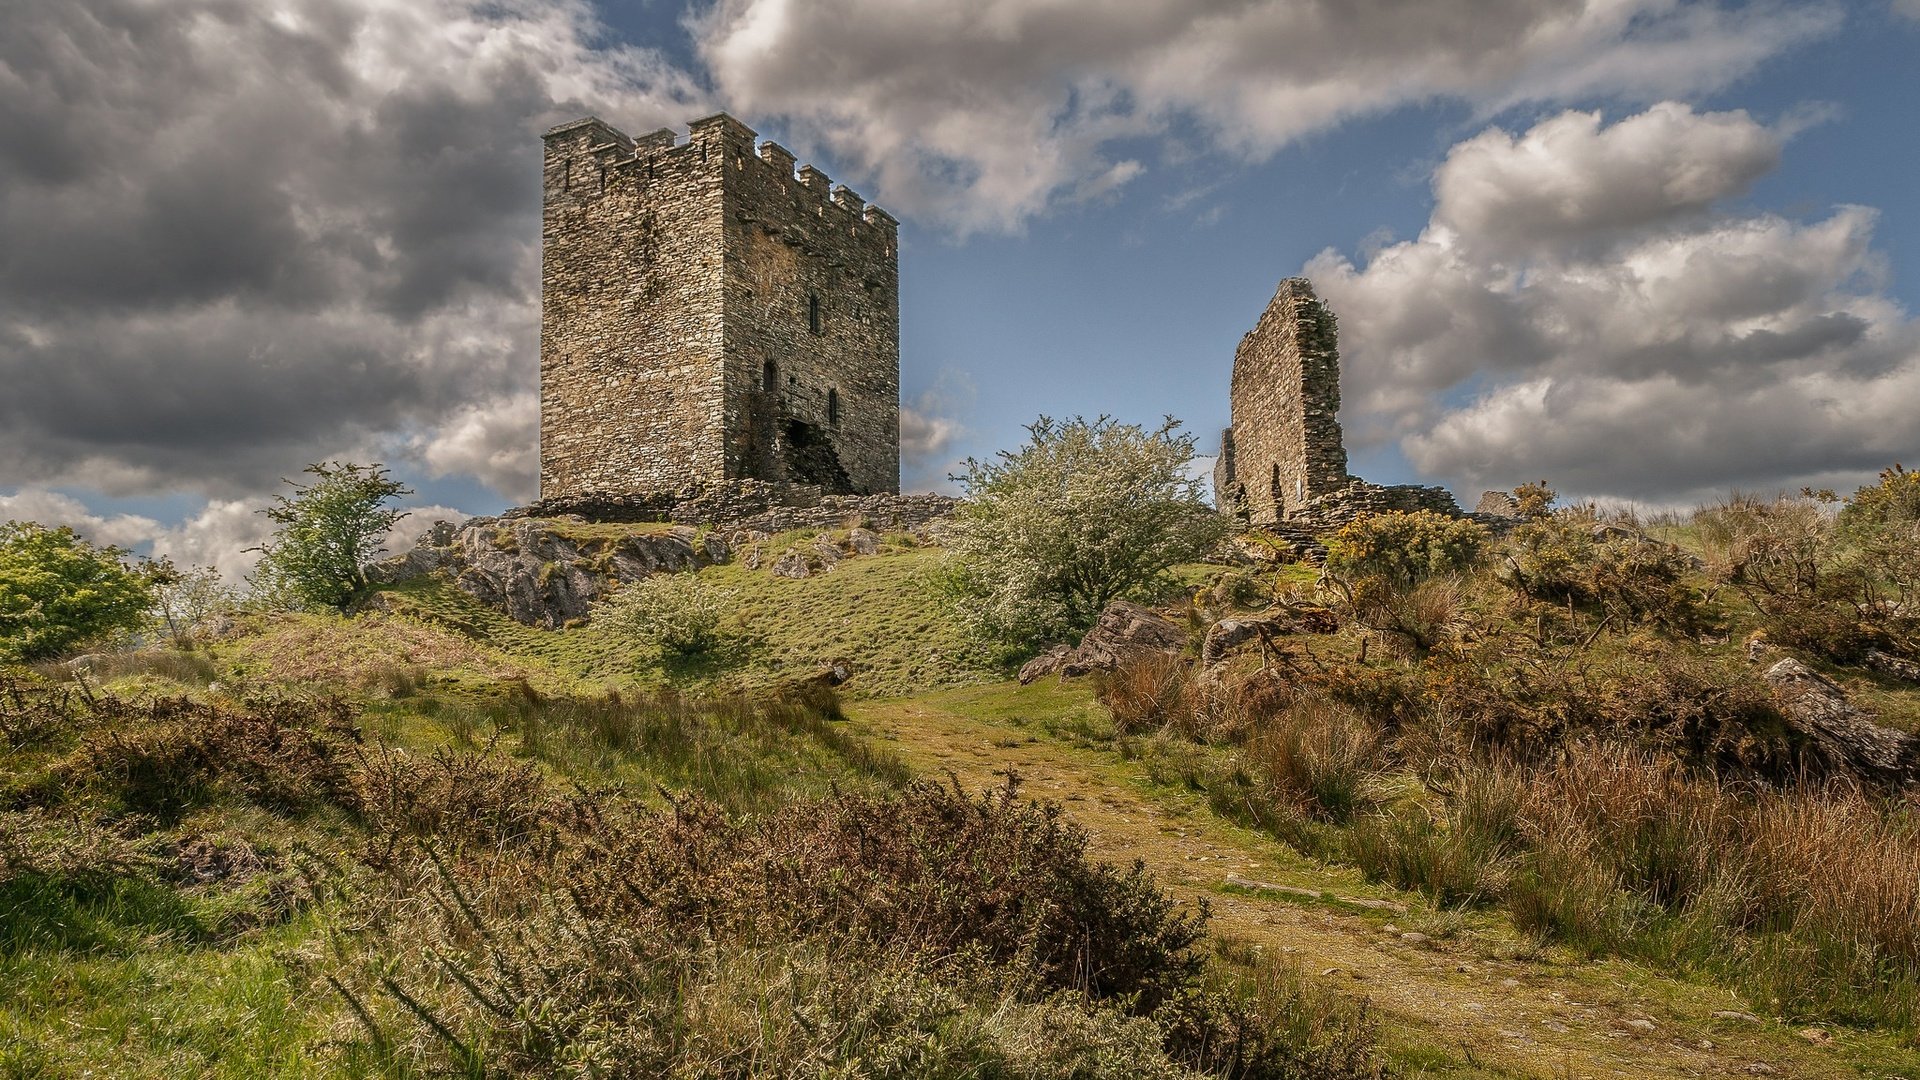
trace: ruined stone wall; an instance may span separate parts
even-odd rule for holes
[[[1351,480],[1337,416],[1340,401],[1336,319],[1315,295],[1307,278],[1283,280],[1267,309],[1236,350],[1231,381],[1231,428],[1223,442],[1223,468],[1216,476],[1216,500],[1223,510],[1242,514],[1254,525],[1282,521],[1316,498],[1345,487]]]
[[[1347,486],[1323,494],[1294,509],[1288,524],[1309,531],[1331,531],[1361,516],[1379,513],[1429,511],[1455,517],[1464,516],[1452,494],[1443,487],[1412,485],[1378,485],[1354,478]]]
[[[743,478],[813,484],[840,493],[892,492],[898,489],[898,332],[897,223],[808,167],[795,176],[792,155],[772,144],[755,151],[753,132],[728,115],[694,121],[684,144],[668,129],[633,139],[595,119],[563,125],[546,134],[542,328],[542,499],[656,494]]]

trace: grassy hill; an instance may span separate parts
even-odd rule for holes
[[[80,683],[60,669],[7,672],[0,693],[0,1075],[409,1075],[618,1071],[696,1075],[1233,1075],[1229,1045],[1269,1076],[1918,1076],[1920,830],[1911,801],[1820,771],[1780,715],[1761,673],[1780,656],[1801,657],[1881,726],[1920,731],[1920,688],[1864,665],[1821,595],[1795,608],[1735,577],[1723,522],[1709,517],[1611,530],[1573,513],[1563,553],[1514,537],[1469,572],[1373,599],[1320,591],[1311,567],[1184,566],[1162,609],[1193,636],[1187,656],[1142,658],[1105,677],[1015,685],[992,650],[966,639],[926,585],[938,551],[897,543],[797,581],[735,563],[699,571],[734,597],[725,646],[701,658],[673,658],[594,625],[534,630],[434,580],[386,590],[364,615],[250,615],[201,649],[96,656]],[[1276,619],[1278,635],[1205,670],[1196,659],[1206,627],[1227,616]],[[835,658],[855,670],[836,699],[810,681]],[[1207,933],[1180,920],[1210,907]]]

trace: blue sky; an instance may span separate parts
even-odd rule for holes
[[[1920,459],[1920,212],[1910,179],[1920,173],[1920,3],[1790,4],[1461,0],[1352,9],[1318,0],[1146,0],[1119,9],[1090,0],[898,5],[875,0],[731,0],[587,5],[583,0],[289,0],[242,9],[189,0],[163,13],[118,0],[0,15],[0,83],[13,117],[0,130],[0,376],[17,390],[0,408],[0,515],[70,520],[99,537],[238,569],[276,480],[323,456],[387,460],[418,489],[423,512],[491,513],[531,495],[538,130],[582,111],[639,131],[725,108],[901,217],[903,399],[922,423],[908,448],[907,485],[935,485],[960,458],[1014,445],[1038,413],[1183,418],[1209,453],[1226,421],[1231,352],[1283,277],[1307,271],[1342,319],[1346,423],[1354,471],[1373,480],[1446,483],[1465,496],[1543,476],[1572,494],[1680,505],[1726,490],[1864,481],[1878,464]]]

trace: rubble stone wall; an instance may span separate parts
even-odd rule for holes
[[[1215,478],[1217,506],[1258,526],[1284,521],[1316,499],[1345,487],[1350,481],[1338,417],[1340,397],[1336,319],[1304,277],[1283,280],[1266,310],[1237,348],[1232,371],[1230,421]]]
[[[754,480],[740,480],[690,487],[674,494],[637,496],[611,493],[584,493],[547,499],[508,512],[508,518],[549,518],[573,515],[600,522],[666,522],[731,530],[753,530],[776,533],[799,529],[829,529],[859,526],[877,530],[902,530],[923,534],[931,524],[952,515],[960,500],[945,495],[880,493],[871,495],[828,494],[816,485],[780,484]]]

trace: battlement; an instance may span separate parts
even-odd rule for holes
[[[771,170],[796,187],[817,196],[822,212],[830,207],[882,232],[897,232],[898,220],[844,185],[835,183],[822,171],[810,164],[799,164],[793,152],[770,140],[756,142],[756,132],[725,112],[690,121],[685,136],[665,127],[634,138],[596,117],[587,117],[554,127],[544,134],[550,168],[556,158],[586,158],[603,171],[596,191],[604,189],[604,176],[610,172],[691,154],[708,173],[724,175],[723,166],[730,161],[740,170],[752,165]]]

